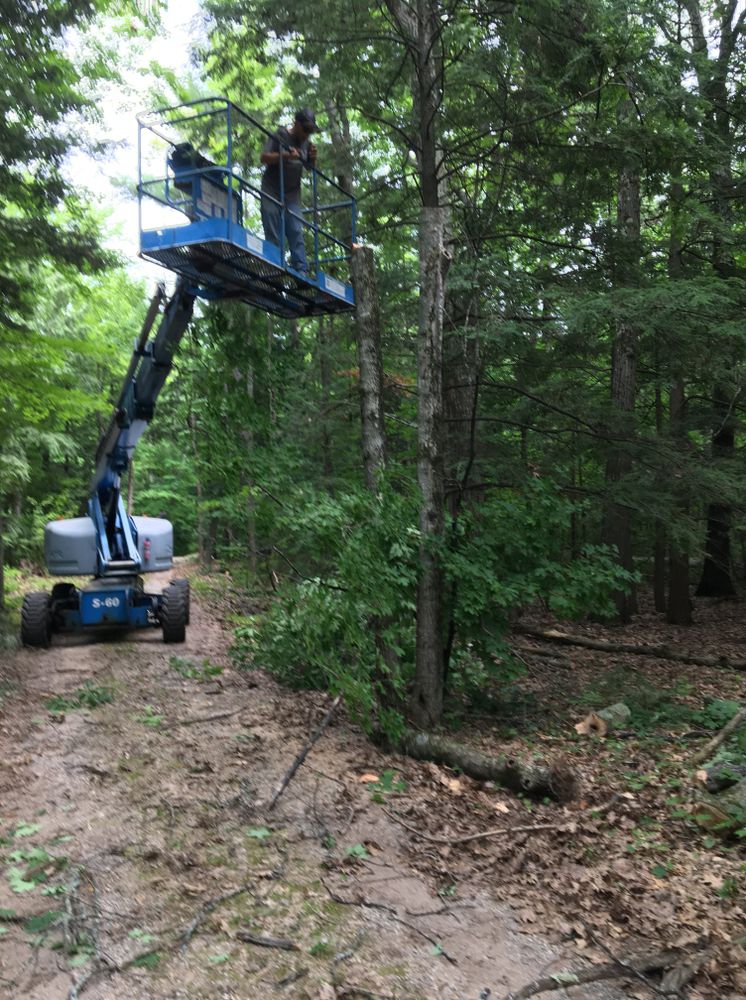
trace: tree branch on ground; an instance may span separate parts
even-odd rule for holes
[[[281,781],[267,807],[268,812],[272,810],[310,751],[323,734],[331,721],[333,715],[343,696],[337,695],[318,728],[296,757],[293,763]]]
[[[396,909],[386,904],[362,899],[358,900],[348,899],[338,895],[322,877],[321,881],[333,901],[342,905],[357,906],[383,910],[390,914],[391,919],[404,926],[428,941],[438,950],[438,954],[445,958],[451,965],[458,965],[457,960],[447,952],[435,938],[415,925],[398,916]]]
[[[746,660],[737,660],[722,656],[700,656],[689,652],[681,653],[666,645],[656,645],[617,643],[564,633],[555,629],[539,629],[529,626],[518,624],[513,629],[519,633],[548,641],[606,652],[628,653],[665,659],[688,664],[712,667],[722,667],[738,671],[746,671]]]
[[[729,736],[746,721],[746,706],[743,706],[715,736],[699,751],[693,756],[691,761],[692,765],[697,765],[708,759]]]

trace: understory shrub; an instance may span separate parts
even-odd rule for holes
[[[236,629],[233,653],[238,662],[264,667],[290,686],[326,689],[344,694],[348,707],[368,731],[380,726],[392,738],[401,730],[408,686],[413,676],[419,543],[417,497],[396,492],[385,483],[377,495],[361,490],[331,495],[303,490],[289,498],[275,528],[296,572],[309,575],[285,583],[266,614],[255,616]],[[445,540],[441,552],[453,629],[450,684],[460,690],[479,688],[493,678],[506,679],[516,671],[504,640],[512,612],[540,598],[561,616],[612,613],[611,593],[632,579],[614,563],[611,553],[599,547],[588,548],[574,562],[566,559],[567,524],[576,506],[547,483],[532,481],[520,489],[511,490],[484,501],[477,510],[463,512]]]
[[[512,617],[538,600],[560,618],[575,619],[588,614],[607,619],[614,616],[613,592],[626,589],[635,578],[616,563],[613,552],[603,545],[587,545],[575,560],[568,557],[571,514],[581,512],[584,505],[567,497],[548,481],[531,479],[519,488],[503,490],[486,498],[479,506],[461,513],[442,552],[453,619],[454,642],[450,668],[453,687],[468,690],[497,676],[505,680],[519,669],[511,659],[505,637]]]

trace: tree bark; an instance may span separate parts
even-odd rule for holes
[[[381,316],[375,269],[374,253],[370,247],[355,246],[352,253],[351,266],[356,298],[356,322],[361,416],[363,464],[366,488],[375,496],[379,493],[386,460],[386,449],[383,404],[383,367],[381,351]],[[374,634],[377,660],[374,673],[376,695],[380,706],[386,709],[401,710],[401,698],[394,681],[399,672],[399,660],[397,654],[385,640],[383,636],[391,621],[380,616],[371,616],[370,627]]]
[[[731,509],[729,503],[713,502],[708,505],[705,551],[702,573],[696,592],[697,596],[722,597],[733,597],[736,593],[732,578],[730,530],[731,524]],[[712,457],[715,462],[732,457],[735,450],[735,425],[730,400],[731,392],[723,386],[716,385],[713,392],[713,410],[715,418],[712,440]]]
[[[692,607],[689,593],[690,581],[689,553],[681,538],[681,531],[677,532],[675,523],[669,531],[670,541],[668,565],[668,592],[666,610],[667,621],[672,624],[690,625],[692,621]],[[689,506],[685,472],[685,458],[689,447],[685,431],[685,384],[682,372],[676,372],[669,393],[669,426],[674,445],[680,458],[674,470],[674,489],[677,499],[677,520],[684,522],[688,516]],[[668,258],[668,276],[673,281],[679,280],[684,275],[683,258],[683,236],[681,230],[681,211],[684,195],[683,185],[678,181],[673,181],[670,194],[672,218]]]
[[[666,555],[667,551],[666,536],[666,526],[660,517],[656,517],[655,524],[653,589],[655,610],[659,612],[666,612]],[[660,382],[657,378],[655,389],[655,407],[656,433],[660,438],[663,433],[663,402]],[[660,366],[658,344],[656,338],[655,349],[655,371],[659,372]],[[656,478],[660,486],[660,474]]]
[[[437,725],[442,714],[444,679],[443,576],[438,548],[443,542],[445,523],[445,495],[442,435],[443,399],[442,379],[445,284],[450,258],[446,250],[447,215],[442,151],[439,139],[439,125],[444,79],[441,8],[431,0],[416,0],[416,4],[400,0],[384,0],[409,57],[412,71],[411,84],[413,119],[422,205],[419,229],[418,420],[418,483],[421,494],[419,576],[418,582],[415,674],[409,706],[412,722],[425,729]]]
[[[246,445],[247,458],[245,482],[247,492],[246,497],[246,539],[249,555],[249,565],[252,576],[252,584],[256,581],[258,573],[258,557],[256,527],[256,504],[253,490],[254,480],[251,471],[254,450],[255,438],[253,429],[250,425],[244,429],[243,435]],[[247,409],[248,413],[254,413],[255,395],[255,382],[253,369],[250,364],[247,368],[245,378]]]
[[[420,523],[420,572],[417,597],[417,625],[415,677],[410,705],[413,720],[424,729],[437,725],[442,714],[444,677],[443,594],[443,573],[437,548],[443,539],[445,524],[445,496],[442,445],[442,353],[444,290],[448,264],[444,243],[446,209],[426,206],[422,209],[420,225],[420,314],[418,340],[418,480],[421,496]]]
[[[683,625],[690,625],[692,621],[692,607],[689,592],[689,555],[681,541],[674,535],[671,540],[669,552],[668,579],[668,595],[666,609],[667,621],[672,624]],[[685,401],[684,384],[682,379],[678,378],[670,389],[669,400],[670,420],[672,432],[679,445],[679,451],[683,451],[687,447],[683,429],[683,417]],[[687,504],[684,496],[678,508],[682,518],[686,516]],[[679,489],[683,492],[684,486]]]
[[[480,347],[476,326],[471,322],[472,301],[460,308],[452,296],[445,312],[451,313],[444,342],[444,358],[445,466],[446,507],[452,532],[456,525],[476,462],[476,433],[480,375]],[[456,612],[458,604],[458,580],[452,579],[446,599],[446,639],[444,653],[444,685],[447,690],[452,651],[456,638]],[[478,497],[472,496],[471,501],[478,501]]]
[[[606,480],[608,495],[604,522],[603,537],[605,544],[617,549],[619,565],[630,572],[634,569],[633,558],[631,512],[629,503],[619,498],[619,487],[628,479],[632,469],[631,445],[634,433],[634,412],[636,392],[636,351],[637,331],[629,321],[623,317],[618,320],[612,348],[612,370],[611,399],[619,443],[612,448],[607,461]],[[616,288],[633,287],[637,281],[640,251],[640,181],[636,162],[631,159],[622,165],[619,177],[617,204]],[[634,585],[627,590],[616,591],[613,596],[620,621],[626,622],[637,609]],[[621,123],[635,113],[629,96],[620,107],[618,117]]]
[[[198,559],[201,566],[206,566],[208,562],[207,546],[204,514],[202,505],[203,497],[203,491],[199,468],[199,459],[197,439],[197,423],[195,413],[189,412],[189,425],[193,459],[195,471],[195,488],[197,504],[197,531]]]
[[[550,797],[560,802],[570,801],[577,796],[579,789],[579,779],[573,770],[563,761],[559,760],[549,766],[533,762],[525,762],[503,755],[492,757],[464,745],[431,733],[407,730],[399,744],[400,750],[416,759],[431,761],[451,767],[477,779],[494,781],[518,794],[526,794],[537,798]]]
[[[699,0],[683,0],[691,26],[693,63],[697,76],[700,95],[708,104],[703,138],[716,157],[716,163],[710,171],[710,182],[716,218],[713,228],[712,264],[715,274],[726,280],[736,273],[733,251],[733,209],[734,187],[732,171],[734,144],[731,122],[731,97],[728,82],[732,68],[732,57],[746,24],[740,5],[733,0],[718,6],[711,16],[719,18],[717,51],[711,55],[707,35],[707,27]],[[701,578],[696,592],[698,596],[730,597],[735,595],[732,574],[730,546],[731,509],[729,504],[718,500],[708,505],[704,564]],[[732,390],[721,380],[713,388],[713,417],[712,456],[715,463],[732,457],[735,452],[735,425],[731,415]]]
[[[319,427],[321,439],[322,463],[322,472],[329,486],[334,472],[332,456],[332,441],[329,426],[329,412],[331,400],[331,370],[329,354],[330,333],[334,318],[321,316],[318,320],[317,327],[317,347],[321,396],[321,404],[319,416]]]
[[[383,368],[381,352],[381,328],[380,307],[375,270],[374,252],[370,247],[358,246],[352,250],[351,266],[356,302],[357,355],[358,359],[364,477],[367,488],[373,492],[377,491],[380,474],[385,466],[385,446],[383,404]]]

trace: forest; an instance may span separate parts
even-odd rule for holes
[[[317,163],[357,204],[357,229],[345,277],[353,282],[358,307],[353,313],[284,320],[236,301],[200,302],[125,482],[129,514],[170,518],[175,549],[199,606],[184,658],[178,646],[157,655],[202,696],[223,672],[257,688],[266,712],[288,698],[282,727],[303,745],[328,710],[339,713],[312,753],[338,755],[348,739],[362,771],[346,793],[395,808],[439,857],[417,871],[446,908],[467,872],[511,870],[511,842],[482,840],[465,862],[460,848],[507,817],[522,824],[521,865],[502,885],[525,905],[539,906],[529,930],[557,934],[630,992],[577,987],[565,995],[743,997],[743,894],[746,893],[746,660],[741,597],[746,580],[746,476],[741,455],[746,405],[746,10],[739,0],[199,0],[190,30],[187,74],[155,60],[143,72],[147,106],[222,95],[273,129],[313,109],[320,126]],[[61,692],[44,686],[44,653],[17,648],[22,596],[45,587],[44,524],[83,512],[98,442],[109,420],[155,284],[174,276],[133,266],[138,253],[111,240],[113,201],[137,215],[137,166],[102,198],[77,181],[77,165],[104,172],[105,97],[131,80],[135,49],[158,39],[166,43],[169,10],[178,4],[144,0],[11,0],[3,5],[0,116],[0,722],[20,726],[27,661],[40,674],[36,698]],[[285,996],[502,996],[483,968],[361,984],[333,977],[327,993],[306,974],[284,984]],[[19,996],[118,996],[112,976],[153,974],[166,946],[131,959],[106,960],[96,943],[72,949],[93,963],[84,978],[36,994],[16,969],[11,976]],[[593,979],[544,978],[528,958],[503,978],[506,997],[531,996]],[[163,740],[170,718],[155,694],[138,710],[143,739]],[[365,864],[381,835],[361,832],[343,864]],[[256,849],[279,849],[279,832],[255,812]],[[186,944],[215,908],[229,898],[214,884]],[[258,138],[235,153],[247,169],[260,166]],[[603,862],[614,890],[577,873]],[[177,996],[137,978],[133,996]],[[104,645],[108,666],[138,642]],[[97,686],[94,644],[79,655]],[[17,831],[21,817],[0,799],[0,816]],[[564,888],[534,873],[575,872]],[[432,933],[435,959],[448,953],[444,930]],[[202,152],[217,161],[224,152],[201,136]],[[275,785],[289,764],[273,749]],[[321,823],[321,843],[344,842]],[[499,793],[504,810],[477,804]]]

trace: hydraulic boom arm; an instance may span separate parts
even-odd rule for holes
[[[149,341],[149,335],[165,296],[163,286],[159,287],[151,302],[141,333],[137,341],[119,399],[107,430],[100,441],[96,456],[96,468],[91,484],[91,494],[88,511],[96,526],[98,550],[99,574],[138,571],[140,561],[129,518],[125,512],[120,493],[121,476],[126,472],[137,444],[154,414],[156,401],[172,367],[174,354],[191,320],[195,297],[180,280],[172,297],[166,305],[155,337]]]

